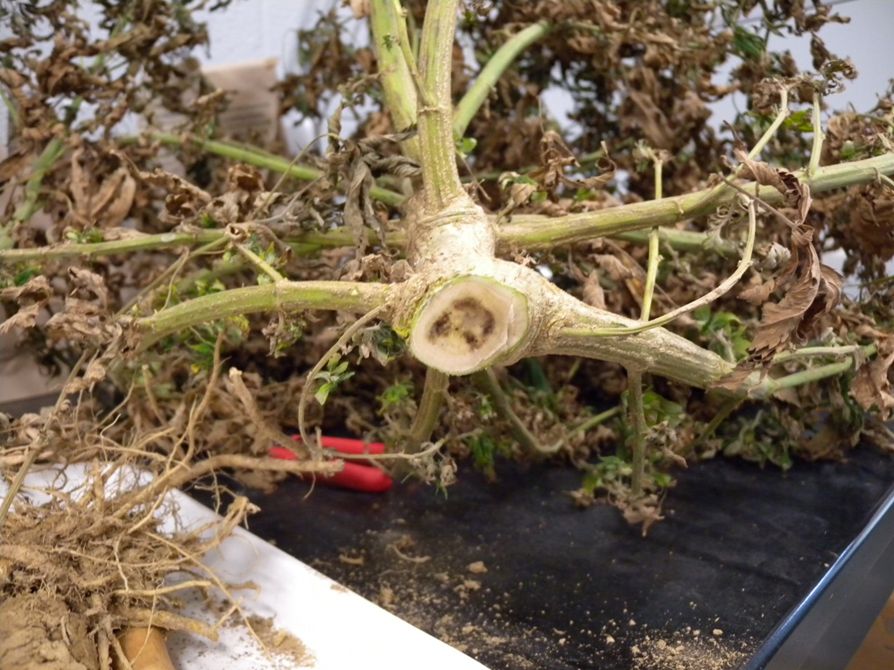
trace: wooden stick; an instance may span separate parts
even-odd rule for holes
[[[168,653],[164,634],[159,628],[151,627],[128,627],[119,636],[119,641],[126,657],[134,670],[176,670]]]

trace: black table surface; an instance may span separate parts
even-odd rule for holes
[[[852,452],[845,463],[798,463],[787,473],[721,458],[683,471],[665,503],[666,519],[652,527],[646,538],[607,505],[578,509],[566,493],[579,486],[581,474],[567,467],[503,465],[494,484],[472,470],[460,471],[459,482],[443,493],[417,482],[399,483],[385,495],[371,495],[318,486],[308,495],[309,483],[288,479],[272,494],[250,493],[262,511],[251,519],[250,530],[421,628],[466,651],[490,668],[717,669],[739,667],[787,612],[800,601],[862,527],[894,479],[894,458],[865,447]]]

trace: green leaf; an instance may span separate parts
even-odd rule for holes
[[[733,51],[742,58],[746,60],[758,60],[766,51],[766,41],[758,35],[745,29],[744,27],[737,25],[734,30],[733,43]]]
[[[15,286],[22,286],[28,282],[32,278],[36,276],[41,272],[36,268],[26,268],[15,275],[13,281]]]
[[[797,131],[803,133],[808,133],[813,131],[813,125],[810,110],[801,110],[791,114],[783,123],[784,128]]]
[[[456,149],[464,158],[473,152],[477,145],[477,140],[472,137],[464,137],[456,141]]]
[[[413,386],[411,382],[407,381],[399,381],[386,388],[378,397],[380,410],[381,413],[405,403],[412,395],[413,391]]]

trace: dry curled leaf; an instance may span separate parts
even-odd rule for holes
[[[886,338],[880,345],[878,355],[860,368],[853,383],[852,390],[854,399],[866,410],[877,409],[881,419],[886,420],[894,411],[894,393],[892,393],[891,373],[894,362],[894,339]]]

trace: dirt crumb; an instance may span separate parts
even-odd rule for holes
[[[98,659],[96,647],[90,639],[84,617],[71,612],[63,600],[56,596],[41,592],[34,594],[12,596],[0,603],[0,670],[98,670]]]
[[[302,666],[312,665],[314,661],[313,656],[302,641],[291,633],[275,627],[273,619],[252,615],[247,620],[248,624],[269,652],[292,661],[297,665]]]
[[[631,647],[633,658],[632,670],[690,670],[694,668],[701,670],[728,670],[738,667],[748,656],[749,645],[744,643],[737,645],[733,642],[712,637],[702,637],[681,631],[665,637],[659,638],[647,637]]]
[[[479,560],[471,563],[466,567],[468,571],[474,574],[485,574],[488,570],[484,562]]]

